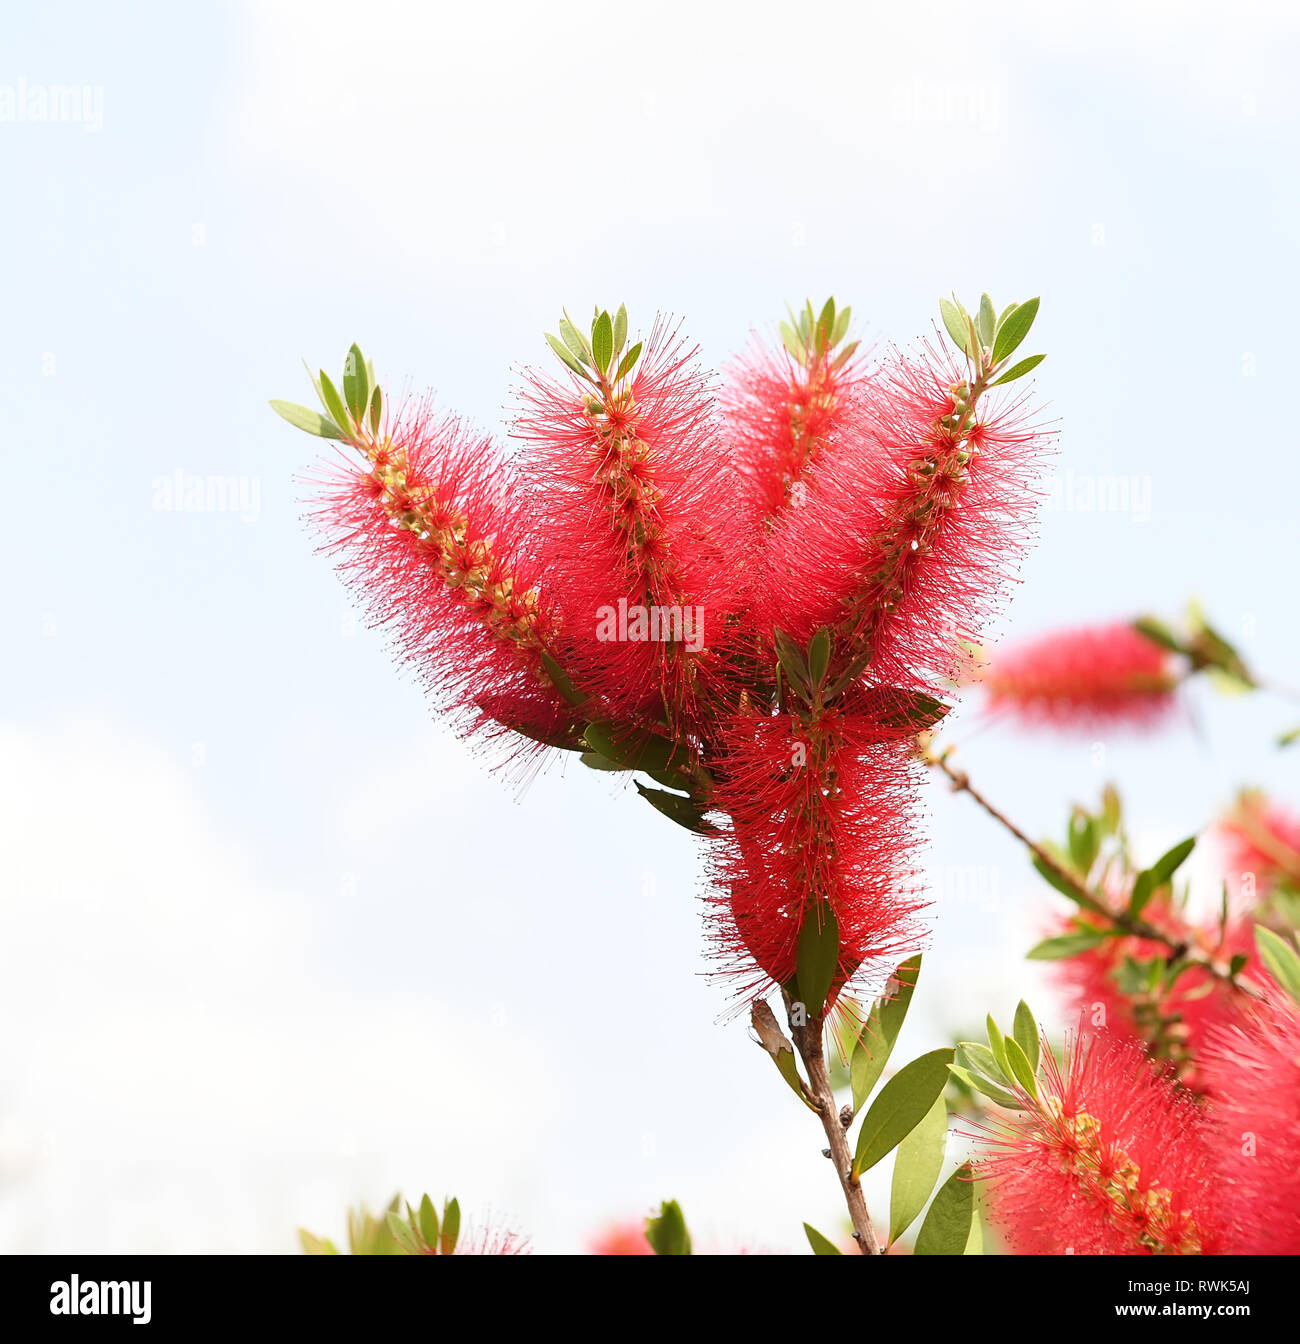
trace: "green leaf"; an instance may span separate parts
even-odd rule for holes
[[[598,721],[587,725],[584,734],[585,740],[594,751],[608,760],[629,769],[639,769],[648,772],[667,772],[684,762],[685,752],[664,736],[644,730],[628,730],[615,723]]]
[[[1192,836],[1170,849],[1151,867],[1140,872],[1136,877],[1129,904],[1129,914],[1135,917],[1140,915],[1156,891],[1168,883],[1176,871],[1187,858],[1195,847],[1196,837]]]
[[[1293,946],[1273,931],[1258,923],[1255,927],[1255,945],[1269,972],[1291,999],[1300,1003],[1300,957]]]
[[[1013,1036],[1021,1048],[1031,1068],[1031,1072],[1036,1073],[1040,1057],[1040,1034],[1033,1014],[1026,1002],[1022,999],[1017,1006],[1013,1024]]]
[[[969,354],[969,336],[966,319],[956,303],[941,297],[939,303],[942,320],[947,331],[954,343],[965,353]]]
[[[1300,725],[1279,734],[1276,740],[1277,747],[1287,747],[1300,740]]]
[[[954,1049],[940,1049],[921,1056],[909,1063],[885,1084],[867,1112],[859,1132],[853,1167],[859,1175],[873,1166],[904,1139],[926,1115],[946,1085],[949,1065],[954,1062]]]
[[[639,794],[662,814],[679,825],[697,834],[710,835],[717,833],[717,827],[707,820],[703,809],[690,797],[663,789],[652,788],[642,785],[639,780],[633,780]]]
[[[814,1228],[805,1222],[803,1225],[806,1236],[815,1255],[839,1255],[843,1253],[830,1240]]]
[[[975,1072],[986,1074],[989,1078],[1002,1082],[1010,1081],[990,1048],[979,1043],[963,1041],[957,1044],[957,1063],[963,1067]]]
[[[628,319],[625,305],[620,305],[614,319],[613,330],[613,355],[617,356],[622,349],[626,341],[628,324]]]
[[[983,1222],[977,1200],[973,1211],[970,1236],[963,1252],[964,1255],[982,1255],[984,1251]]]
[[[845,365],[852,357],[860,345],[860,341],[856,340],[847,344],[836,357],[831,366],[832,371],[837,371]]]
[[[916,1255],[961,1255],[968,1245],[975,1211],[975,1201],[971,1167],[968,1163],[957,1169],[942,1187],[934,1200],[918,1235],[914,1250]]]
[[[453,1255],[458,1239],[461,1217],[458,1199],[453,1198],[444,1203],[442,1225],[439,1241],[439,1252],[444,1255]]]
[[[830,345],[837,346],[842,342],[848,330],[851,310],[848,305],[839,310],[835,322]]]
[[[1027,954],[1027,959],[1047,961],[1063,959],[1083,953],[1097,946],[1104,941],[1107,935],[1100,931],[1093,930],[1066,934],[1044,940],[1032,948]]]
[[[899,1145],[895,1159],[891,1186],[889,1242],[893,1243],[913,1222],[924,1207],[942,1168],[947,1136],[947,1108],[941,1094],[920,1122]]]
[[[1084,878],[1090,871],[1099,849],[1101,837],[1099,829],[1093,818],[1080,810],[1076,810],[1071,816],[1068,825],[1068,847],[1072,866]]]
[[[675,1200],[663,1202],[659,1213],[648,1218],[646,1224],[646,1237],[656,1255],[688,1255],[692,1253],[691,1240],[680,1205]]]
[[[1098,902],[1088,894],[1078,890],[1066,875],[1059,873],[1042,860],[1038,854],[1030,851],[1033,866],[1040,876],[1059,892],[1075,903],[1094,911],[1098,910]]]
[[[840,942],[838,921],[829,902],[816,902],[806,911],[797,944],[796,975],[800,997],[810,1017],[820,1016],[837,973],[839,964]]]
[[[549,333],[544,333],[546,341],[554,352],[568,368],[587,381],[591,381],[590,376],[567,347],[556,337]]]
[[[802,340],[794,328],[788,323],[782,321],[779,325],[779,330],[785,349],[797,363],[802,364],[806,362],[807,352]]]
[[[1036,297],[1018,305],[1006,318],[997,331],[994,343],[993,358],[995,365],[999,364],[1017,348],[1027,335],[1034,322],[1039,306],[1040,299]]]
[[[439,1221],[432,1200],[426,1192],[421,1200],[418,1217],[418,1222],[420,1233],[426,1245],[432,1248],[436,1246],[439,1234]]]
[[[369,411],[370,422],[372,433],[378,435],[382,416],[382,390],[377,384],[373,390]]]
[[[643,347],[641,342],[636,342],[620,362],[615,377],[616,382],[624,379],[638,361]]]
[[[389,1211],[386,1216],[386,1221],[389,1233],[397,1244],[407,1253],[418,1254],[420,1248],[410,1227],[396,1212]]]
[[[1037,1097],[1037,1088],[1035,1070],[1030,1064],[1025,1051],[1014,1037],[1005,1038],[1004,1044],[1011,1074],[1031,1097]]]
[[[1185,653],[1185,647],[1176,637],[1166,624],[1152,617],[1140,617],[1132,623],[1134,629],[1152,642],[1172,652]]]
[[[901,729],[914,734],[926,731],[931,728],[950,712],[951,707],[940,700],[926,693],[903,688],[889,687],[882,692],[882,700],[887,707],[881,715],[881,726]]]
[[[885,1068],[904,1022],[919,975],[922,959],[919,953],[900,964],[890,982],[898,988],[893,997],[878,1000],[867,1023],[860,1034],[851,1058],[850,1077],[854,1112],[860,1110]]]
[[[298,1233],[299,1241],[304,1253],[308,1255],[336,1255],[340,1253],[337,1248],[330,1240],[318,1237],[305,1229],[299,1228]]]
[[[998,386],[1012,382],[1022,377],[1033,370],[1046,358],[1046,354],[1038,354],[1019,361],[994,381],[990,386]]]
[[[587,751],[580,754],[581,763],[589,768],[599,771],[628,773],[636,767],[614,762],[594,751]]]
[[[982,346],[991,347],[993,343],[996,326],[996,314],[990,296],[985,292],[981,297],[976,323],[977,332]]]
[[[990,1013],[986,1018],[986,1027],[990,1050],[1003,1076],[1009,1079],[1013,1077],[1007,1055],[1004,1035]]]
[[[1006,1108],[1016,1110],[1022,1109],[1022,1103],[1015,1095],[984,1077],[960,1066],[952,1065],[949,1072],[973,1091],[980,1093]]]
[[[614,350],[613,328],[611,319],[607,311],[602,311],[593,323],[592,334],[592,350],[597,368],[603,373],[608,373]]]
[[[830,659],[832,645],[831,630],[827,627],[821,627],[814,635],[809,643],[807,662],[812,688],[819,688],[824,681]]]
[[[358,346],[355,342],[351,347],[345,359],[343,390],[345,400],[354,420],[359,424],[368,410],[370,390],[367,364]]]
[[[339,394],[333,383],[322,370],[319,375],[320,379],[322,397],[329,413],[339,427],[344,430],[346,436],[349,429],[349,419],[347,411]]]
[[[803,651],[798,644],[778,628],[774,630],[774,643],[778,658],[787,676],[796,687],[802,689],[806,694],[810,693],[812,685],[810,671]]]
[[[835,305],[833,297],[827,300],[817,321],[817,348],[824,353],[830,346],[835,323]]]
[[[590,346],[565,315],[560,320],[559,326],[560,336],[565,345],[580,363],[590,362]]]
[[[336,440],[346,440],[346,435],[340,431],[336,425],[318,412],[296,404],[278,400],[271,400],[268,405],[285,420],[295,427],[316,436]]]

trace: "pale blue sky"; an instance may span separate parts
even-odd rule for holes
[[[516,362],[541,360],[559,308],[626,301],[635,327],[675,311],[715,365],[804,294],[850,302],[872,338],[908,341],[928,331],[939,292],[1041,299],[1037,392],[1060,420],[1060,480],[1122,474],[1150,487],[1150,515],[1047,510],[1006,627],[1019,632],[1149,609],[1172,613],[1195,593],[1253,661],[1278,676],[1297,675],[1293,465],[1296,461],[1297,13],[1288,5],[1018,5],[785,5],[467,6],[32,6],[8,19],[0,91],[85,85],[103,126],[0,119],[8,195],[0,220],[6,278],[0,386],[6,476],[0,574],[5,630],[2,1004],[29,1031],[0,1047],[0,1237],[6,1249],[289,1249],[296,1221],[337,1232],[347,1200],[430,1188],[508,1213],[546,1249],[565,1249],[599,1220],[674,1194],[716,1239],[798,1247],[798,1220],[833,1222],[835,1197],[804,1117],[704,981],[692,844],[597,777],[542,776],[520,802],[430,720],[409,676],[399,676],[303,530],[298,485],[317,448],[270,415],[266,398],[310,399],[299,356],[333,369],[355,338],[390,381],[435,388],[443,405],[499,430]],[[1046,831],[1115,776],[1151,849],[1191,831],[1247,780],[1300,800],[1291,762],[1268,746],[1295,713],[1264,698],[1227,702],[1194,694],[1198,724],[1143,743],[1028,743],[966,711],[951,732],[972,772],[1031,831]],[[941,875],[974,864],[998,893],[993,911],[946,888],[911,1046],[1033,991],[1045,1019],[1052,1001],[1019,958],[1047,906],[1013,846],[935,789],[928,861]],[[240,478],[249,508],[180,513],[156,507],[174,474]],[[102,1228],[61,1221],[73,1201],[107,1211]]]

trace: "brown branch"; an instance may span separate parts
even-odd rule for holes
[[[802,1025],[797,1025],[791,1014],[790,1025],[791,1035],[807,1073],[811,1099],[821,1119],[828,1143],[830,1158],[835,1168],[854,1230],[853,1234],[862,1255],[877,1255],[883,1253],[873,1228],[860,1182],[854,1171],[845,1125],[837,1108],[824,1057],[823,1032],[824,1019],[820,1016],[806,1018]],[[787,1012],[792,1006],[786,997]]]
[[[918,751],[924,763],[944,774],[951,781],[954,792],[965,792],[988,815],[1025,846],[1058,881],[1069,887],[1074,899],[1084,909],[1107,920],[1111,925],[1127,934],[1160,944],[1168,950],[1170,960],[1183,959],[1250,997],[1258,997],[1252,990],[1238,981],[1229,968],[1207,958],[1189,957],[1186,943],[1175,939],[1153,925],[1126,912],[1117,912],[1098,900],[1082,881],[1060,864],[1045,847],[1031,839],[972,785],[966,772],[953,768],[948,759],[951,748],[936,753],[924,740],[918,740]]]

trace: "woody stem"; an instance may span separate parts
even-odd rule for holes
[[[865,1255],[881,1254],[881,1248],[876,1238],[860,1183],[853,1171],[853,1161],[844,1124],[837,1109],[824,1057],[822,1016],[807,1017],[800,1026],[792,1019],[790,1025],[793,1042],[803,1062],[808,1079],[811,1098],[820,1116],[828,1143],[830,1159],[835,1167],[860,1251]]]
[[[1167,949],[1171,959],[1185,958],[1191,964],[1228,983],[1239,992],[1255,998],[1254,992],[1238,981],[1229,969],[1208,958],[1187,957],[1187,946],[1145,921],[1109,908],[1095,897],[1082,882],[1059,863],[1048,850],[1031,839],[972,785],[966,772],[953,768],[948,759],[948,751],[934,752],[928,746],[918,744],[919,753],[924,763],[944,774],[952,783],[954,792],[965,792],[988,815],[1025,846],[1060,883],[1069,888],[1073,898],[1082,908],[1104,919],[1126,934],[1162,944]]]

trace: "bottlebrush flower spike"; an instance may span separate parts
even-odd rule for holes
[[[1043,1067],[1032,1094],[1017,1084],[1018,1113],[1010,1110],[984,1125],[976,1176],[987,1181],[991,1219],[1017,1254],[1202,1254],[1225,1249],[1204,1118],[1195,1102],[1166,1075],[1154,1071],[1136,1044],[1100,1034],[1075,1037],[1068,1046],[1067,1072],[1063,1075],[1049,1049],[1043,1049]]]
[[[1239,795],[1233,807],[1217,824],[1217,831],[1225,850],[1227,874],[1246,898],[1267,895],[1281,885],[1300,889],[1300,818],[1278,806],[1258,791],[1246,790]]]
[[[774,985],[788,989],[813,1015],[833,1005],[847,984],[893,967],[917,942],[918,881],[911,861],[915,840],[910,819],[918,768],[905,738],[883,739],[878,724],[829,709],[804,721],[791,713],[774,718],[734,717],[724,732],[726,770],[716,788],[715,801],[733,823],[717,849],[713,903],[715,943],[726,974],[737,980],[744,1001],[765,995]],[[808,944],[826,929],[839,945],[820,969],[806,970]]]
[[[1029,538],[1036,501],[1032,486],[1044,454],[1045,437],[1026,417],[1023,400],[988,413],[977,402],[1003,366],[981,362],[972,383],[948,357],[926,345],[918,356],[896,355],[855,401],[852,413],[822,453],[804,503],[781,514],[767,535],[766,589],[760,612],[760,625],[780,628],[802,642],[823,625],[835,630],[835,666],[875,684],[934,691],[958,669],[963,644],[977,643],[983,623],[997,607],[1010,579],[1011,568]]]
[[[526,547],[527,531],[506,472],[490,441],[452,419],[436,417],[428,401],[412,403],[395,413],[387,407],[370,368],[355,345],[349,353],[342,395],[323,371],[317,384],[327,416],[283,403],[272,403],[287,420],[310,432],[347,443],[335,465],[311,483],[319,497],[313,518],[377,625],[387,625],[437,703],[472,729],[491,721],[543,741],[568,745],[576,738],[572,707],[582,700],[550,652],[559,630],[557,609],[541,586],[539,566]]]
[[[988,695],[991,712],[1004,713],[1023,725],[1089,731],[1112,726],[1148,727],[1166,716],[1175,704],[1175,691],[1182,677],[1177,659],[1126,622],[1054,632],[1014,648],[999,652],[980,679]]]
[[[1168,944],[1131,935],[1107,937],[1095,946],[1055,964],[1054,975],[1064,994],[1065,1006],[1096,1027],[1138,1042],[1153,1059],[1169,1064],[1182,1086],[1198,1092],[1204,1089],[1203,1058],[1210,1039],[1227,1025],[1240,1021],[1250,999],[1242,989],[1199,965],[1188,967],[1171,982],[1161,975],[1152,989],[1140,968],[1167,965],[1171,946],[1182,946],[1190,958],[1226,967],[1239,955],[1243,960],[1240,975],[1250,978],[1259,965],[1254,955],[1253,926],[1248,918],[1195,922],[1165,893],[1154,898],[1143,911],[1143,920],[1170,938]],[[1076,934],[1087,929],[1110,929],[1111,923],[1084,912],[1065,921],[1053,934]]]
[[[573,712],[547,668],[550,647],[559,633],[559,615],[541,583],[541,569],[524,544],[527,530],[500,460],[489,441],[450,419],[439,419],[423,401],[352,444],[364,454],[361,466],[345,460],[332,475],[318,482],[321,499],[315,516],[341,566],[375,621],[393,627],[398,645],[440,707],[460,715],[471,729],[490,719],[546,740],[564,740]]]
[[[634,1219],[607,1226],[589,1240],[588,1249],[590,1254],[602,1256],[651,1255],[656,1254],[646,1237],[644,1220]]]
[[[1218,1136],[1219,1172],[1218,1196],[1225,1217],[1233,1227],[1233,1250],[1259,1254],[1300,1254],[1300,1049],[1300,1017],[1296,1005],[1279,994],[1256,1007],[1247,1020],[1217,1034],[1207,1055],[1206,1071]]]
[[[589,339],[564,319],[560,338],[547,338],[575,377],[565,384],[530,372],[514,432],[523,442],[519,465],[534,518],[533,550],[550,586],[563,597],[561,660],[578,684],[598,694],[616,718],[666,720],[675,729],[694,720],[724,671],[717,651],[739,602],[743,531],[736,503],[740,484],[721,442],[714,398],[691,350],[663,322],[657,322],[647,341],[623,353],[627,318],[621,309],[616,319],[598,313]]]
[[[855,355],[860,342],[846,342],[851,313],[848,306],[838,310],[832,297],[816,316],[810,303],[789,323],[781,323],[782,349],[777,351],[758,341],[726,371],[721,401],[732,449],[749,493],[748,509],[756,523],[804,500],[815,462],[860,394],[867,377]]]

